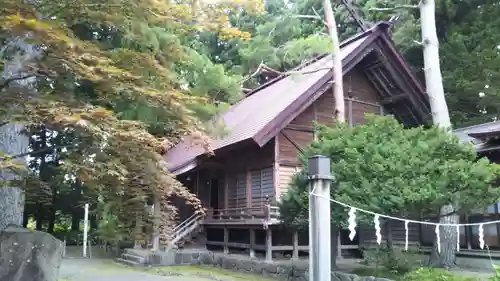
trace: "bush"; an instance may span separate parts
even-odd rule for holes
[[[493,268],[495,272],[495,275],[489,278],[488,280],[491,281],[500,281],[500,266],[492,264]]]
[[[412,270],[413,268],[411,260],[408,256],[412,253],[404,252],[399,248],[393,248],[392,250],[385,248],[370,248],[363,251],[364,260],[366,264],[373,266],[377,269],[383,268],[388,271],[397,274],[401,275],[406,273]]]
[[[419,268],[418,270],[410,272],[404,275],[401,281],[477,281],[477,279],[469,277],[463,277],[455,275],[443,269],[425,268]]]

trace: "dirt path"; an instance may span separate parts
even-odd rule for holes
[[[109,259],[93,259],[69,258],[64,260],[60,268],[59,281],[277,281],[262,276],[251,274],[234,272],[218,268],[198,266],[181,266],[145,268],[132,268],[116,263]]]
[[[197,276],[162,276],[129,268],[115,264],[111,261],[107,260],[96,260],[74,259],[65,259],[61,266],[59,277],[59,281],[168,281],[184,281],[188,280],[193,281],[205,281],[214,280]]]

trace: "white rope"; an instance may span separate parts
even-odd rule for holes
[[[345,207],[358,211],[376,216],[399,221],[420,224],[426,225],[441,226],[479,226],[500,223],[500,220],[477,223],[451,224],[447,223],[439,223],[423,221],[414,220],[403,218],[395,217],[387,215],[380,214],[367,210],[352,206],[342,202],[313,193],[315,192],[315,186],[309,196],[314,196],[328,200]]]

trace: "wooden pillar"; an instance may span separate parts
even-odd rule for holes
[[[139,213],[136,217],[135,234],[134,245],[133,247],[134,249],[138,249],[142,248],[141,244],[139,242],[141,236],[143,235],[142,230],[142,220],[140,215]]]
[[[153,226],[152,249],[154,251],[158,251],[160,248],[160,232],[161,216],[161,212],[160,197],[155,195],[154,200],[153,219],[154,221]]]
[[[297,259],[299,258],[298,245],[298,232],[296,231],[294,231],[292,235],[292,240],[293,248],[292,259]]]
[[[467,249],[470,250],[472,249],[471,244],[471,240],[473,236],[472,235],[472,227],[470,226],[465,226],[465,238],[467,242]],[[468,214],[465,214],[465,223],[469,223],[469,218]]]
[[[265,243],[266,249],[266,261],[272,261],[272,230],[269,228],[267,228],[266,231],[266,239]]]
[[[255,258],[255,229],[251,228],[249,229],[250,233],[250,256],[251,258]]]
[[[337,257],[338,259],[342,259],[342,247],[340,233],[341,230],[339,230],[339,234],[337,236]]]
[[[227,227],[224,227],[224,243],[223,248],[224,254],[229,254],[228,244],[229,240],[229,231]]]
[[[246,174],[246,188],[247,200],[246,204],[248,208],[252,207],[252,194],[251,177],[251,173],[249,169],[247,169]]]
[[[224,187],[224,209],[226,209],[228,208],[228,204],[229,186],[229,176],[226,172],[225,174]]]

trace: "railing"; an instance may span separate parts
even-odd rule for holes
[[[195,212],[196,213],[194,213],[189,217],[180,223],[176,225],[173,229],[174,234],[178,229],[182,227],[186,224],[188,223],[197,216],[199,215],[199,214]]]
[[[221,209],[209,209],[207,212],[207,219],[218,220],[245,219],[263,219],[267,220],[274,219],[279,219],[279,208],[275,206],[265,205],[264,206],[258,207],[231,208]]]
[[[182,239],[189,235],[190,234],[201,224],[201,220],[202,220],[204,216],[199,213],[195,213],[179,224],[174,227],[173,232],[172,240],[168,243],[167,249],[170,249]]]

